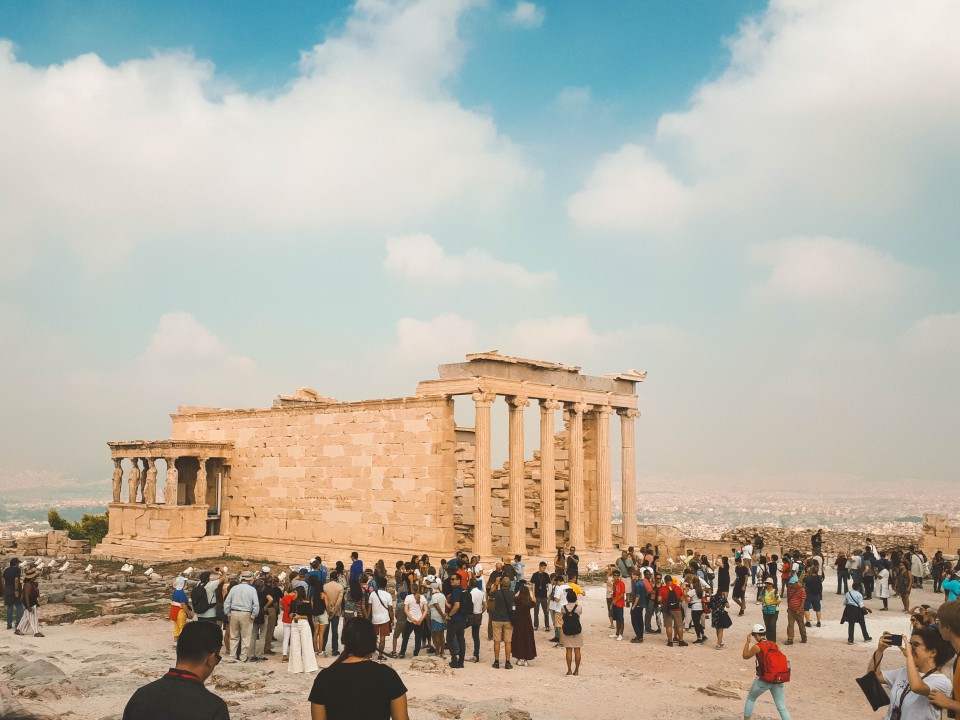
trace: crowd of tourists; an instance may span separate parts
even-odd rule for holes
[[[151,720],[151,692],[160,698],[172,688],[185,688],[186,707],[210,709],[213,714],[177,713],[178,717],[228,717],[225,704],[203,688],[203,681],[220,661],[258,663],[276,655],[290,673],[317,673],[320,658],[335,658],[316,677],[310,697],[315,717],[406,718],[406,689],[391,663],[428,655],[456,670],[484,659],[497,669],[524,667],[542,656],[546,647],[563,648],[567,675],[580,674],[584,641],[580,558],[573,547],[559,549],[552,561],[528,568],[522,556],[508,556],[489,566],[462,552],[436,563],[424,554],[388,568],[382,559],[368,566],[355,551],[348,560],[326,564],[319,555],[302,567],[278,568],[245,564],[231,573],[226,566],[202,571],[197,579],[175,578],[169,613],[179,662],[162,680],[143,688],[131,700],[125,720]],[[811,641],[806,629],[821,626],[825,560],[819,531],[808,549],[766,553],[762,536],[747,538],[728,555],[712,558],[688,549],[684,556],[663,561],[654,545],[625,549],[605,568],[607,612],[612,642],[625,640],[628,619],[633,644],[661,635],[669,648],[707,644],[712,629],[715,649],[724,650],[724,634],[753,602],[761,616],[747,634],[741,657],[755,660],[758,674],[748,693],[743,717],[750,718],[756,699],[768,691],[782,718],[789,719],[784,692],[790,666],[777,643],[780,612],[786,613],[786,645]],[[901,719],[935,717],[914,708],[960,708],[952,698],[954,681],[941,672],[960,643],[960,563],[947,562],[939,551],[930,561],[917,549],[879,551],[869,539],[861,551],[838,554],[832,563],[851,645],[858,625],[864,641],[873,641],[866,628],[867,602],[876,596],[888,611],[888,598],[899,597],[914,626],[910,640],[883,632],[867,670],[887,689]],[[8,627],[17,634],[43,637],[38,623],[39,573],[13,559],[2,575]],[[910,606],[910,594],[929,575],[946,602],[939,608]],[[884,652],[896,646],[907,658],[906,669],[879,670]],[[341,705],[348,688],[364,688],[353,695],[363,707]]]

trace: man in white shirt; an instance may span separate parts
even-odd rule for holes
[[[555,622],[554,627],[555,632],[553,640],[559,647],[560,637],[560,628],[562,621],[562,612],[563,606],[566,602],[566,591],[571,588],[563,579],[561,575],[555,575],[554,578],[550,596],[551,600],[549,606],[550,611],[554,613]]]
[[[471,586],[469,592],[472,600],[473,612],[468,619],[468,624],[470,625],[473,639],[473,647],[474,651],[472,661],[478,664],[479,660],[480,636],[480,629],[482,626],[482,618],[486,608],[486,599],[484,591],[479,587],[479,581],[475,581]]]
[[[371,621],[374,626],[375,632],[379,639],[378,650],[378,660],[383,663],[386,659],[384,654],[385,642],[392,629],[393,619],[393,598],[386,590],[387,578],[378,576],[376,580],[377,588],[376,592],[371,593],[370,601],[371,613]]]

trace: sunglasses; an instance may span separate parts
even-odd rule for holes
[[[926,648],[923,642],[910,642],[910,646],[914,649]]]

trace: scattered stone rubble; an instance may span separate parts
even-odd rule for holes
[[[879,550],[887,550],[897,548],[905,548],[912,544],[920,548],[923,537],[920,531],[914,534],[886,535],[871,533],[823,530],[823,548],[825,553],[830,556],[836,555],[840,550],[846,553],[865,547],[867,537],[871,538]],[[721,540],[733,546],[739,547],[744,538],[750,538],[759,533],[764,540],[765,548],[780,550],[795,549],[806,551],[811,549],[810,539],[817,529],[787,529],[765,526],[747,526],[728,531],[721,536]]]

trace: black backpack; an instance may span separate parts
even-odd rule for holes
[[[209,602],[206,590],[203,584],[198,584],[193,590],[191,594],[191,600],[193,607],[194,613],[203,613],[207,611],[211,608],[211,604]]]
[[[573,636],[581,634],[582,630],[580,616],[573,610],[567,610],[565,606],[563,609],[562,628],[562,633],[566,636]]]
[[[669,586],[667,592],[667,597],[665,605],[665,609],[669,611],[680,610],[681,606],[680,598],[677,593],[679,591],[673,586]]]
[[[463,591],[462,596],[460,612],[468,618],[475,612],[472,592],[468,590],[467,591]]]

